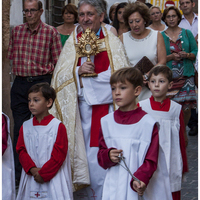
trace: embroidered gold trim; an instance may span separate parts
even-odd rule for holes
[[[106,35],[104,39],[105,39],[105,43],[106,47],[109,60],[111,69],[111,75],[114,71],[114,68],[113,63],[111,51],[109,44],[108,37],[107,29],[103,26],[102,27],[104,30]]]
[[[105,41],[106,47],[109,60],[111,69],[111,74],[115,73],[114,72],[114,67],[112,57],[111,50],[109,45],[108,36],[107,30],[103,25],[102,27],[104,30],[106,34],[105,39],[104,37]],[[115,111],[116,109],[116,107],[114,102],[113,101],[113,107]]]
[[[78,91],[77,80],[76,73],[76,69],[79,57],[77,51],[76,53],[75,60],[73,68],[73,75],[75,82],[75,84]],[[75,48],[76,42],[76,36],[75,32],[77,31],[74,31],[73,37],[75,50],[76,52],[76,46]]]
[[[55,101],[55,105],[59,116],[61,121],[63,122],[63,119],[61,110],[60,106],[58,102],[58,99],[56,97]]]
[[[74,82],[74,78],[71,78],[71,79],[65,82],[57,88],[55,90],[57,94],[59,91],[60,91],[66,86],[73,82]]]

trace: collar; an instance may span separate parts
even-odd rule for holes
[[[54,118],[53,115],[49,114],[49,115],[44,117],[41,121],[39,124],[39,122],[34,115],[33,120],[33,125],[35,126],[40,125],[44,125],[42,126],[48,125],[49,122]]]
[[[146,115],[146,112],[143,111],[141,107],[136,108],[135,110],[127,111],[124,112],[119,110],[119,109],[114,112],[114,118],[116,123],[123,124],[134,124],[140,121],[143,116]]]
[[[40,26],[41,28],[42,23],[41,19],[40,22],[37,27],[33,30],[30,29],[28,23],[25,24],[25,25],[28,31],[29,29],[33,35],[35,32],[35,34],[38,33]]]
[[[195,19],[198,19],[198,17],[193,11],[194,17],[193,21]],[[182,19],[186,19],[184,15],[182,15]]]
[[[102,28],[100,27],[97,33],[96,32],[96,36],[98,36],[99,38],[100,34]]]
[[[160,102],[155,101],[153,96],[151,96],[150,99],[151,106],[153,110],[156,110],[167,111],[165,112],[169,111],[170,105],[170,99],[168,98],[164,99],[162,103]]]
[[[118,110],[114,111],[116,112],[120,115],[124,115],[123,116],[135,114],[141,111],[143,109],[141,107],[137,107],[136,109],[128,111],[123,111],[119,110],[119,107]]]

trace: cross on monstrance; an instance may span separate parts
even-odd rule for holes
[[[91,61],[90,57],[91,55],[95,55],[101,52],[99,50],[99,45],[103,42],[96,36],[95,32],[91,31],[90,27],[85,30],[85,33],[82,33],[81,37],[78,39],[78,43],[74,46],[76,46],[76,51],[79,57],[87,57],[87,61]],[[99,75],[95,73],[90,73],[92,74],[83,74],[80,76],[87,77],[94,77]]]

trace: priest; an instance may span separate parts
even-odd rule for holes
[[[51,84],[55,89],[57,93],[57,98],[53,107],[50,112],[65,124],[68,135],[70,157],[71,159],[72,175],[74,186],[74,199],[90,199],[101,200],[102,196],[102,188],[106,171],[99,166],[97,160],[98,142],[100,123],[100,119],[114,109],[110,85],[109,83],[111,74],[115,71],[120,68],[129,66],[123,45],[117,37],[103,26],[101,24],[104,18],[104,9],[102,0],[80,0],[78,6],[78,14],[80,27],[77,27],[66,42],[55,68]],[[92,37],[95,32],[96,39]]]

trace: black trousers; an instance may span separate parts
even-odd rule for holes
[[[47,82],[50,84],[52,75],[51,77],[50,73],[49,75],[25,78],[26,77],[16,77],[12,86],[11,91],[11,108],[14,121],[14,139],[13,148],[14,152],[15,170],[15,179],[20,180],[21,173],[22,167],[19,161],[19,157],[17,153],[16,152],[16,146],[19,134],[20,127],[21,127],[24,121],[28,120],[31,116],[31,112],[29,111],[28,104],[28,91],[34,84],[42,82]]]
[[[198,113],[196,113],[196,109],[191,109],[191,115],[190,119],[188,123],[188,127],[191,128],[195,126],[198,127]]]

